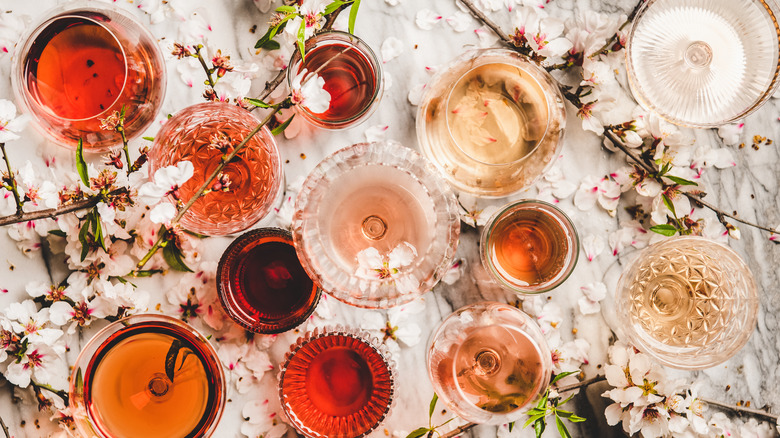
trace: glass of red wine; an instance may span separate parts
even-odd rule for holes
[[[300,433],[307,437],[354,438],[365,436],[378,427],[390,412],[396,392],[395,375],[395,362],[390,358],[388,350],[379,339],[353,329],[337,326],[333,328],[317,329],[300,337],[287,354],[281,368],[279,379],[279,390],[281,405],[290,422]]]
[[[292,234],[286,230],[275,228],[264,228],[246,232],[231,243],[220,260],[217,273],[217,290],[221,302],[228,315],[237,323],[246,329],[258,333],[271,334],[285,332],[304,322],[314,310],[320,298],[321,291],[306,273],[299,260],[294,246]]]
[[[321,128],[330,129],[340,129],[353,126],[363,121],[371,115],[381,99],[383,88],[381,63],[370,47],[358,37],[348,33],[337,31],[328,31],[315,36],[306,41],[303,59],[297,51],[291,59],[288,71],[288,82],[291,87],[295,77],[305,69],[309,73],[315,73],[324,79],[324,88],[331,96],[330,105],[324,112],[315,113],[304,106],[298,106],[298,113],[309,122]]]
[[[11,75],[15,94],[23,109],[31,115],[42,132],[56,143],[75,149],[80,138],[85,151],[103,152],[122,143],[121,134],[113,129],[103,129],[100,122],[116,112],[124,115],[124,133],[129,139],[139,135],[152,123],[160,107],[166,86],[165,64],[156,40],[136,19],[117,8],[104,8],[90,3],[79,7],[67,6],[53,10],[26,35],[17,46]]]

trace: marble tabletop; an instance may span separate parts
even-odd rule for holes
[[[421,87],[439,67],[469,48],[496,44],[479,22],[466,15],[453,0],[375,0],[362,3],[354,32],[384,57],[385,91],[377,110],[364,124],[342,131],[323,131],[297,122],[287,134],[295,137],[278,139],[288,185],[295,186],[319,161],[339,148],[378,137],[395,140],[419,150],[415,131],[416,103]],[[681,378],[700,383],[699,391],[702,396],[729,403],[750,401],[752,407],[780,409],[780,391],[778,319],[780,300],[773,299],[780,288],[780,250],[765,233],[742,225],[741,239],[728,242],[747,262],[755,276],[761,299],[757,326],[746,347],[724,364],[699,372],[677,372]],[[604,247],[590,261],[583,250],[576,270],[563,286],[542,296],[540,303],[557,303],[563,318],[556,327],[562,343],[578,339],[587,341],[588,364],[582,366],[586,377],[596,376],[607,359],[607,348],[615,341],[616,321],[611,295],[623,265],[635,251],[629,247],[614,255],[608,238],[630,219],[623,210],[613,217],[600,207],[582,211],[569,195],[557,205],[572,217],[581,238],[588,238]],[[492,284],[480,268],[477,231],[464,223],[457,256],[465,262],[459,278],[440,284],[424,297],[422,313],[403,323],[419,327],[419,341],[401,346],[395,357],[398,363],[400,396],[389,419],[371,436],[405,436],[409,431],[427,424],[427,407],[433,393],[424,364],[428,338],[442,318],[461,306],[481,300],[515,301],[515,297]],[[120,0],[103,2],[131,12],[149,27],[166,52],[173,42],[200,37],[241,63],[257,65],[249,95],[256,95],[276,71],[272,61],[258,57],[252,47],[265,28],[270,14],[261,12],[251,0],[177,0],[161,1]],[[780,225],[778,180],[780,157],[777,146],[731,150],[737,166],[705,173],[709,202],[766,226]],[[556,167],[575,188],[587,177],[599,178],[625,165],[625,157],[602,148],[602,138],[584,129],[570,104],[563,150]],[[30,280],[61,281],[65,274],[61,259],[48,257],[44,250],[24,255],[4,231],[0,235],[0,291],[0,309],[26,296],[25,286]],[[23,400],[12,399],[13,389],[6,383],[0,387],[0,414],[16,438],[45,436],[58,430],[49,420],[50,414],[38,412],[29,395],[16,391]],[[617,22],[634,8],[635,0],[525,0],[521,3],[543,7],[547,14],[566,20],[581,20],[597,12]],[[608,387],[602,384],[590,387],[574,400],[573,409],[589,421],[569,427],[575,437],[622,436],[622,430],[607,426],[603,416],[607,401],[599,395]],[[29,159],[41,168],[43,160],[55,158],[59,166],[73,166],[73,153],[50,144],[30,126],[10,148],[12,162],[21,163]],[[276,371],[266,373],[256,392],[242,394],[232,388],[216,437],[241,436],[242,410],[248,399],[275,398]],[[202,100],[202,87],[188,85],[183,61],[168,59],[168,89],[161,114],[169,114]],[[0,38],[18,32],[19,20],[35,21],[45,9],[67,1],[38,0],[34,1],[0,0]],[[749,142],[754,135],[780,139],[779,101],[774,99],[745,120],[740,142]],[[366,323],[368,310],[349,307],[330,298],[323,313],[331,322],[359,326]],[[609,291],[598,312],[585,315],[577,308],[583,286],[602,281]],[[165,290],[178,281],[175,273],[140,281],[139,285],[151,293],[152,303],[165,302]],[[11,55],[0,53],[0,98],[13,99],[9,76]],[[203,242],[202,259],[216,261],[231,238],[209,238]],[[293,332],[278,336],[268,352],[275,366],[298,334]],[[722,144],[715,130],[689,131],[699,144]],[[488,14],[506,29],[511,29],[511,14],[502,6]],[[536,188],[505,199],[480,201],[483,206],[503,204],[510,200],[537,196]],[[496,427],[480,426],[470,432],[473,437],[497,436]],[[622,106],[634,106],[623,81],[618,94]],[[510,436],[532,436],[532,431],[518,428]],[[68,358],[72,363],[79,348],[72,344]],[[438,408],[436,419],[449,419],[449,413],[442,414]],[[146,135],[154,135],[160,124],[156,122]],[[80,340],[88,340],[91,329],[80,335]],[[482,5],[502,2],[481,1]]]

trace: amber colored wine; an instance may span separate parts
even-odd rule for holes
[[[319,118],[326,122],[337,121],[354,118],[366,110],[374,99],[378,85],[375,71],[370,61],[362,53],[351,46],[338,42],[317,47],[306,53],[304,66],[310,73],[319,70],[318,74],[325,80],[324,89],[332,95],[329,108],[324,113],[313,113]]]
[[[162,322],[147,322],[132,325],[114,334],[100,346],[87,367],[84,376],[84,389],[85,405],[94,425],[106,436],[117,437],[139,437],[152,438],[191,437],[200,436],[207,430],[218,413],[222,395],[219,368],[221,364],[204,349],[191,333],[179,327]],[[172,382],[168,376],[165,363],[175,342],[181,346],[175,357]]]
[[[286,331],[303,322],[313,311],[318,301],[320,291],[302,267],[292,242],[292,236],[288,231],[274,228],[266,228],[246,233],[234,241],[222,257],[218,270],[218,290],[221,301],[231,318],[248,329],[261,333],[278,333]]]
[[[510,282],[531,285],[543,283],[553,279],[561,270],[565,264],[569,248],[565,231],[557,221],[545,212],[536,210],[517,210],[497,223],[488,242],[488,254],[499,274]]]
[[[452,346],[447,357],[439,360],[438,369],[439,376],[450,376],[452,393],[457,395],[457,399],[464,399],[483,410],[498,414],[506,414],[514,411],[530,402],[547,383],[539,346],[523,332],[512,326],[492,325],[473,329],[462,344]]]
[[[382,354],[364,340],[344,334],[329,334],[309,340],[293,353],[280,378],[282,404],[296,427],[302,427],[311,431],[307,436],[348,437],[362,436],[375,428],[387,414],[393,396],[394,388],[391,370]]]
[[[83,140],[85,149],[110,147],[122,140],[116,131],[102,129],[100,119],[124,108],[126,136],[132,137],[150,123],[162,98],[164,83],[162,59],[152,41],[130,35],[126,39],[122,26],[131,24],[123,22],[114,22],[107,16],[97,12],[79,11],[57,17],[48,23],[36,36],[23,60],[25,91],[43,110],[34,112],[43,127],[60,142],[74,145],[79,138]]]

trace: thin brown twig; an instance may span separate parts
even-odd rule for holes
[[[680,192],[696,205],[700,205],[716,213],[721,223],[726,223],[724,217],[727,217],[742,224],[775,234],[780,231],[745,220],[731,213],[729,213],[706,201],[694,194],[686,192]],[[641,159],[642,158],[629,148],[609,126],[605,130],[605,136],[619,149],[650,174],[656,174],[658,170]],[[663,183],[662,178],[656,177],[659,182]]]
[[[619,40],[619,32],[632,22],[639,11],[646,1],[647,0],[639,0],[637,4],[632,11],[628,16],[625,22],[619,27],[617,32],[613,36],[609,38],[601,48],[588,56],[589,58],[593,58],[599,55],[603,54],[607,54],[613,51],[612,48]]]
[[[9,178],[9,184],[16,203],[16,216],[21,215],[23,211],[23,204],[19,195],[18,188],[14,173],[11,167],[9,159],[7,155],[4,143],[0,143],[0,147],[7,170]]]
[[[85,199],[81,200],[56,208],[41,210],[8,216],[0,217],[0,226],[10,225],[12,224],[30,221],[47,218],[53,218],[68,213],[91,208],[98,204],[104,197],[100,195],[96,195]],[[109,193],[112,195],[117,195],[128,192],[126,188],[121,188]]]
[[[455,429],[454,430],[440,436],[442,437],[439,438],[452,438],[456,437],[474,427],[478,424],[476,423],[471,422],[466,424],[465,424]]]
[[[8,428],[3,420],[1,416],[0,417],[0,427],[1,427],[6,438],[10,438],[10,433]]]
[[[769,421],[776,423],[780,420],[780,415],[772,414],[766,411],[739,406],[732,405],[717,401],[704,398],[699,398],[699,400],[704,402],[711,406],[715,406],[721,409],[727,410],[741,414],[747,414],[763,418]]]

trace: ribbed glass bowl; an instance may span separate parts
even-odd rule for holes
[[[736,252],[724,245],[701,237],[688,236],[671,238],[653,245],[642,251],[632,263],[627,266],[620,278],[616,293],[616,302],[618,319],[628,341],[640,350],[649,354],[665,365],[681,369],[694,370],[712,367],[730,358],[744,346],[756,326],[758,307],[756,286],[749,268]]]
[[[361,331],[341,326],[316,329],[301,336],[286,355],[279,374],[279,396],[282,407],[289,421],[297,431],[309,438],[356,438],[365,436],[377,428],[390,413],[397,397],[396,365],[386,347],[379,339]]]
[[[460,220],[456,200],[449,187],[428,161],[415,151],[393,142],[359,143],[338,151],[323,160],[310,173],[297,197],[292,227],[295,246],[302,264],[311,278],[328,294],[351,305],[369,308],[388,308],[408,302],[432,288],[450,267],[457,247],[460,230]],[[407,256],[395,257],[405,251]],[[413,255],[409,255],[409,247],[413,248]]]
[[[777,91],[780,61],[778,16],[780,9],[774,0],[649,0],[638,13],[629,32],[626,50],[627,71],[632,92],[641,105],[673,123],[695,127],[713,127],[741,119],[757,109]]]

